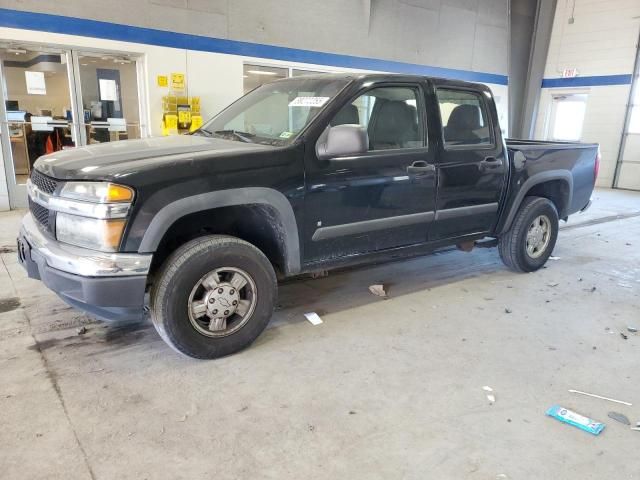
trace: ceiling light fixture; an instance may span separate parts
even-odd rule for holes
[[[247,70],[247,73],[249,73],[257,75],[266,75],[273,76],[278,75],[278,73],[269,71],[251,70]]]

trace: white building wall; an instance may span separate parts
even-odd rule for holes
[[[564,69],[577,68],[580,77],[596,77],[590,86],[543,88],[541,95],[536,122],[536,138],[548,138],[552,98],[554,94],[586,93],[588,97],[582,137],[582,141],[600,143],[602,158],[598,186],[612,187],[631,84],[597,86],[600,77],[614,75],[632,75],[640,26],[640,0],[570,0],[558,0],[545,74],[545,79],[556,79],[561,77]]]

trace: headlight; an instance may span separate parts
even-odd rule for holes
[[[97,203],[111,203],[132,202],[134,197],[134,193],[132,189],[128,187],[120,185],[104,182],[68,182],[63,187],[60,193],[60,197],[65,198]]]
[[[58,241],[95,250],[108,252],[117,251],[121,241],[130,207],[134,197],[134,191],[129,187],[106,182],[67,182],[61,190],[59,196],[51,196],[49,200],[49,207],[57,211],[56,222],[56,237]]]
[[[112,219],[108,220],[83,217],[64,213],[58,213],[56,217],[56,237],[59,241],[81,247],[102,251],[117,251],[121,241],[125,226],[125,219]]]

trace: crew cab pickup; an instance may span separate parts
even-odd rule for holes
[[[278,279],[386,259],[419,255],[456,244],[467,251],[476,245],[497,246],[503,262],[514,271],[531,272],[541,268],[553,252],[560,220],[588,207],[599,166],[599,145],[503,139],[492,92],[484,85],[442,79],[389,74],[339,75],[300,76],[263,85],[243,96],[191,135],[123,141],[61,151],[38,158],[28,184],[30,211],[23,220],[18,243],[19,257],[29,276],[40,280],[69,304],[103,319],[140,318],[147,310],[160,336],[177,351],[196,358],[214,358],[235,352],[249,345],[266,327],[276,303]]]

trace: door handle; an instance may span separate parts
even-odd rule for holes
[[[415,161],[413,164],[407,167],[407,172],[410,173],[420,175],[424,175],[428,173],[434,173],[436,169],[435,165],[427,163],[426,161]]]
[[[498,159],[495,157],[486,157],[485,159],[480,162],[481,169],[482,168],[494,168],[499,167],[503,165],[503,163],[502,159]]]

